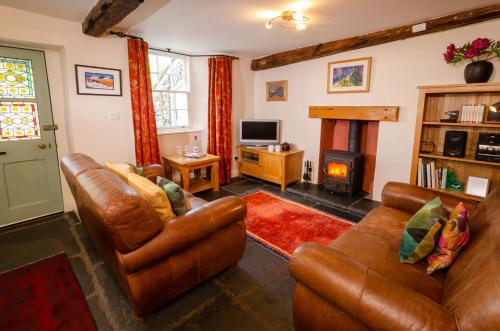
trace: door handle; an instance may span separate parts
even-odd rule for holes
[[[41,142],[38,146],[39,149],[46,149],[48,146],[46,144],[42,143]]]
[[[5,155],[8,153],[4,151],[0,151],[0,156]]]

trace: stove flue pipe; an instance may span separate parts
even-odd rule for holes
[[[349,124],[349,132],[348,151],[351,152],[355,152],[360,153],[361,134],[362,122],[358,120],[351,120]]]

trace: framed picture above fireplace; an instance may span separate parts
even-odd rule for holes
[[[369,92],[370,86],[371,65],[372,57],[366,57],[364,58],[359,58],[347,60],[330,62],[328,64],[328,68],[327,93],[358,93]]]

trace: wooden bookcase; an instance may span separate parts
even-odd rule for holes
[[[490,182],[489,192],[500,186],[500,163],[475,160],[475,155],[478,136],[479,132],[490,132],[500,134],[500,124],[482,123],[478,124],[462,123],[444,123],[439,120],[444,117],[444,111],[461,110],[464,104],[483,104],[487,106],[500,101],[500,83],[485,83],[483,84],[472,84],[425,86],[419,86],[420,93],[415,134],[410,183],[417,184],[418,162],[419,158],[435,161],[437,167],[445,166],[455,173],[457,180],[464,183],[464,190],[469,176],[488,178]],[[447,130],[467,131],[466,157],[462,158],[443,156],[444,137]],[[430,141],[434,142],[436,149],[434,153],[420,153],[420,146],[422,141]],[[460,197],[466,200],[480,201],[483,199],[457,191],[446,190],[447,193]],[[440,191],[442,189],[433,189]]]

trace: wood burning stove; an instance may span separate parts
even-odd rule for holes
[[[363,169],[364,157],[360,150],[360,143],[361,121],[350,121],[348,151],[334,150],[325,152],[324,170],[325,176],[324,189],[338,193],[347,193],[352,195],[361,191],[363,180]]]

